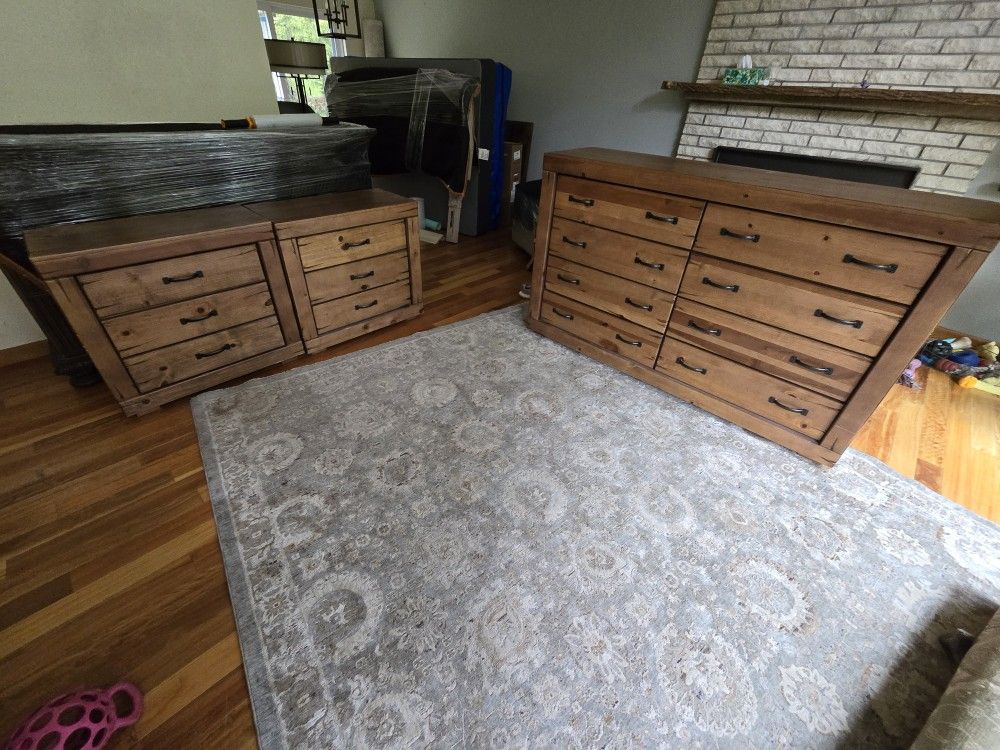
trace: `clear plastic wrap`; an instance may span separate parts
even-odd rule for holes
[[[364,126],[344,124],[283,130],[223,130],[136,132],[24,133],[0,134],[0,240],[18,242],[26,228],[64,222],[75,222],[224,204],[296,197],[319,193],[371,188],[371,173],[366,151],[374,131]]]
[[[455,193],[464,194],[474,143],[473,103],[480,92],[479,79],[439,69],[418,69],[401,75],[400,69],[372,67],[327,76],[325,87],[330,116],[370,126],[378,130],[370,149],[374,174],[396,174],[404,172],[420,172],[438,177]]]

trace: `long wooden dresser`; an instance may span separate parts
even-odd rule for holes
[[[1000,204],[834,180],[594,148],[546,154],[528,322],[530,328],[817,461],[832,466],[1000,238]]]

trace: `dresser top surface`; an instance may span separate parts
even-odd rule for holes
[[[623,184],[695,198],[759,209],[990,251],[1000,242],[1000,204],[983,200],[745,167],[593,147],[547,153],[543,162],[546,171]]]
[[[126,247],[239,230],[241,237],[249,233],[261,235],[261,239],[266,239],[271,227],[266,220],[239,205],[226,205],[216,207],[151,214],[72,224],[61,224],[27,230],[24,235],[29,256],[38,267],[53,257]]]
[[[348,213],[390,210],[402,211],[415,216],[417,212],[415,201],[377,188],[337,193],[329,193],[298,198],[245,204],[249,210],[280,227],[330,216],[337,216]]]

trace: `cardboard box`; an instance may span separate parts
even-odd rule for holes
[[[504,142],[504,191],[501,203],[500,226],[505,227],[511,225],[511,211],[516,189],[522,178],[522,144],[514,142]]]

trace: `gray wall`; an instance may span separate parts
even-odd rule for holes
[[[1000,339],[1000,248],[990,255],[962,294],[942,320],[942,325],[955,330],[988,339]],[[994,151],[970,186],[967,195],[980,199],[1000,202],[1000,145]]]
[[[658,91],[663,79],[694,80],[715,0],[632,0],[620,4],[585,0],[375,0],[384,22],[388,55],[404,57],[479,57],[496,59],[513,69],[513,88],[508,117],[536,123],[528,178],[539,177],[543,152],[585,146],[608,146],[660,154],[673,154],[685,109],[683,101],[675,94]]]

